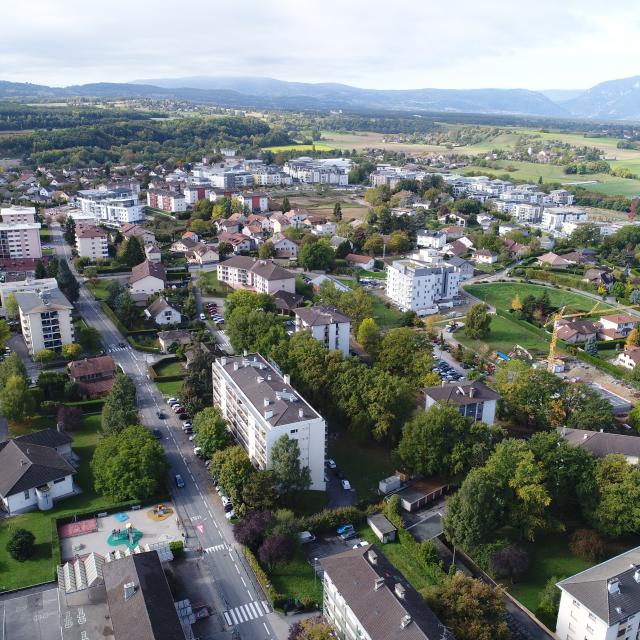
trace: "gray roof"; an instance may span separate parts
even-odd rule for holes
[[[6,442],[0,451],[0,495],[5,497],[38,487],[47,483],[64,477],[76,471],[53,447],[30,443],[19,438]]]
[[[183,640],[185,635],[177,614],[174,603],[157,551],[152,551],[132,555],[106,563],[102,567],[107,595],[107,599],[114,635],[119,640]],[[129,583],[135,584],[135,592],[127,600],[124,596],[124,585]]]
[[[145,311],[150,315],[150,317],[154,318],[163,311],[167,309],[174,309],[166,300],[166,299],[161,296],[154,301]]]
[[[240,269],[251,270],[251,269],[256,261],[255,259],[247,256],[233,256],[220,263],[221,266],[226,267],[238,268]]]
[[[291,424],[304,420],[317,419],[319,415],[296,391],[290,384],[286,383],[281,375],[260,354],[250,354],[246,356],[236,356],[216,359],[214,366],[222,368],[244,394],[252,405],[264,416],[266,411],[272,412],[271,418],[265,418],[271,426]],[[265,400],[269,400],[269,404],[265,407]],[[301,409],[304,416],[298,415]]]
[[[566,591],[594,614],[610,626],[615,624],[640,611],[640,583],[634,579],[634,574],[640,566],[640,546],[559,582],[558,586]],[[616,583],[617,579],[618,592],[608,587],[610,582]]]
[[[47,291],[42,291],[38,293],[32,292],[16,292],[14,295],[17,303],[23,314],[28,314],[38,312],[40,313],[48,311],[65,310],[63,309],[72,310],[73,306],[58,288]]]
[[[152,276],[162,280],[164,283],[167,280],[164,266],[161,263],[145,261],[133,267],[131,273],[129,280],[130,284],[136,282],[148,276]]]
[[[262,260],[257,260],[251,269],[253,273],[269,281],[278,280],[294,279],[295,277],[293,273],[285,269],[270,261]]]
[[[283,290],[279,290],[273,294],[274,300],[275,298],[276,309],[286,311],[294,310],[303,300],[303,296],[299,294],[288,292]]]
[[[451,402],[458,405],[474,404],[480,401],[497,400],[502,396],[479,381],[474,382],[463,384],[447,384],[423,389],[424,394],[436,401],[445,402]]]
[[[636,457],[640,458],[640,438],[621,434],[566,428],[559,428],[558,431],[570,444],[587,449],[595,458],[602,458],[611,454],[619,454],[631,457]]]
[[[323,558],[320,561],[322,567],[360,623],[371,640],[441,640],[443,631],[438,619],[422,598],[388,561],[375,545],[349,550],[343,553]],[[404,589],[404,597],[400,598],[394,590],[397,583]],[[401,622],[405,616],[410,616],[410,622],[402,629]],[[384,584],[376,590],[375,583],[378,578],[384,579]],[[376,555],[375,565],[370,561],[369,556],[370,551]]]
[[[15,441],[39,445],[53,448],[68,444],[70,444],[73,440],[71,436],[65,432],[61,432],[51,428],[44,429],[20,436],[14,439]]]
[[[382,534],[391,533],[397,531],[397,528],[382,514],[375,514],[367,517],[367,522],[372,525]]]
[[[337,323],[350,323],[351,319],[340,311],[334,307],[326,305],[315,305],[312,307],[302,307],[294,309],[294,313],[308,326],[316,326],[327,325]]]

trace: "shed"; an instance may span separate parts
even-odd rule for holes
[[[399,495],[402,508],[409,512],[415,511],[436,500],[441,497],[450,489],[451,485],[448,481],[436,479],[426,480],[416,482],[411,486],[403,489],[396,494]]]
[[[367,523],[378,538],[383,544],[395,541],[396,537],[397,529],[383,514],[375,514],[367,517]]]

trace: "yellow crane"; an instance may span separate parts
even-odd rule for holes
[[[585,316],[590,316],[594,314],[603,303],[598,300],[591,310],[584,312],[569,314],[565,314],[566,305],[564,306],[551,317],[544,326],[553,323],[553,328],[547,364],[547,370],[552,373],[556,356],[558,335],[557,337],[558,326],[557,321],[561,319],[566,319]],[[637,303],[636,305],[629,305],[613,307],[599,310],[611,313],[640,307]],[[640,315],[637,320],[640,322]]]

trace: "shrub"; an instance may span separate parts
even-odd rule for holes
[[[169,543],[169,547],[175,558],[181,558],[184,554],[184,542],[181,540],[174,540]]]
[[[326,509],[310,516],[301,519],[300,525],[302,530],[309,530],[313,532],[333,531],[339,526],[346,523],[350,523],[354,525],[360,524],[364,521],[366,516],[365,512],[354,507],[341,507],[331,510]]]
[[[266,511],[254,511],[250,513],[233,527],[233,534],[237,542],[251,549],[256,549],[263,541],[267,530],[274,520],[273,512],[264,510]]]
[[[286,600],[286,595],[276,592],[271,583],[266,573],[254,555],[248,547],[243,546],[242,550],[249,565],[256,577],[264,592],[274,608],[281,608]]]
[[[384,514],[391,523],[398,528],[403,528],[404,524],[400,512],[400,498],[397,494],[393,494],[385,503],[384,510]]]
[[[434,564],[438,564],[440,560],[436,549],[435,544],[432,540],[422,540],[417,546],[417,555],[421,563],[426,567]]]
[[[35,550],[35,537],[32,532],[23,528],[16,529],[6,545],[6,549],[12,558],[20,562],[24,562],[32,556]]]
[[[561,591],[556,585],[559,580],[558,576],[552,576],[547,582],[540,596],[540,600],[536,609],[535,614],[539,619],[551,629],[555,629],[558,612],[560,603]]]
[[[527,571],[529,564],[529,557],[526,551],[514,544],[507,547],[493,554],[491,561],[491,565],[492,569],[497,576],[510,578],[515,580]]]
[[[572,554],[588,562],[595,562],[602,557],[604,550],[604,545],[602,540],[596,531],[589,529],[578,529],[573,534],[569,545],[569,549]]]
[[[273,568],[279,564],[286,564],[292,561],[295,551],[295,543],[291,538],[283,534],[277,534],[266,538],[261,545],[258,552],[261,563],[269,569]]]

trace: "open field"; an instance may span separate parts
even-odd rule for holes
[[[277,565],[269,574],[270,581],[277,592],[297,598],[308,597],[320,605],[322,602],[322,580],[317,577],[313,569],[300,549],[298,549],[292,562],[285,565]]]
[[[171,397],[176,397],[180,391],[183,383],[180,379],[176,381],[162,382],[157,382],[155,383],[160,393],[166,396]]]
[[[281,152],[296,151],[304,152],[315,151],[321,152],[334,150],[334,147],[328,145],[323,143],[317,143],[313,144],[297,144],[265,147],[263,150],[275,153]]]
[[[386,149],[400,152],[415,153],[440,153],[444,151],[451,152],[443,146],[422,144],[383,142],[383,138],[391,134],[385,134],[373,132],[354,132],[346,133],[331,131],[322,131],[322,138],[323,142],[337,149],[354,149],[359,150],[372,147]]]
[[[161,361],[153,367],[156,372],[158,376],[170,376],[185,375],[186,372],[182,362],[168,361]]]

